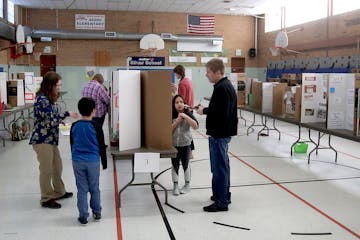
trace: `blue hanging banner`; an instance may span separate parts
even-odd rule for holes
[[[129,66],[142,66],[147,67],[156,66],[165,66],[165,57],[129,57]]]

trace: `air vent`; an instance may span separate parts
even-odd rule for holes
[[[116,32],[105,32],[105,37],[108,38],[115,38],[116,36]]]
[[[161,38],[165,40],[171,40],[172,38],[172,34],[170,33],[161,33]]]

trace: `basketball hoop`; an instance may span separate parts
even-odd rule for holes
[[[39,60],[40,62],[40,57],[42,52],[33,52],[34,60],[38,62]]]
[[[280,52],[280,48],[276,46],[272,47],[269,48],[269,49],[271,53],[272,56],[279,56]]]
[[[164,41],[159,35],[155,34],[146,34],[140,41],[140,48],[145,50],[150,53],[150,56],[156,56],[157,49],[158,50],[164,49]]]

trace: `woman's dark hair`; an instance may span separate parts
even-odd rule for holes
[[[59,80],[61,80],[61,76],[57,73],[52,71],[49,71],[44,75],[43,80],[41,83],[40,88],[37,93],[42,93],[49,98],[49,99],[51,103],[55,103],[59,97],[59,95],[56,91],[56,86]]]
[[[184,97],[181,95],[178,94],[174,96],[172,100],[172,119],[174,119],[178,117],[178,113],[175,107],[175,104],[176,98],[180,97],[184,102],[185,105],[186,103]],[[184,107],[184,113],[187,113],[189,110],[188,109]]]
[[[174,68],[173,72],[180,75],[181,77],[182,80],[185,76],[185,69],[182,65],[178,65]]]
[[[94,109],[95,109],[95,102],[92,98],[84,97],[80,99],[78,103],[78,109],[81,115],[87,117],[89,117]]]

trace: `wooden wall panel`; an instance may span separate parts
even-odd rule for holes
[[[74,30],[74,20],[75,14],[106,14],[106,31],[112,31],[126,33],[163,33],[186,34],[187,14],[177,13],[161,13],[106,11],[72,10],[28,9],[21,8],[20,17],[21,24],[37,29],[57,29]],[[246,57],[246,67],[265,67],[269,61],[292,59],[302,59],[316,57],[356,55],[356,46],[350,46],[327,49],[321,49],[303,52],[303,54],[273,57],[268,48],[273,46],[277,32],[264,33],[264,19],[258,19],[258,40],[257,57],[249,58],[247,54],[249,49],[254,47],[254,32],[255,21],[253,17],[239,16],[215,15],[216,22],[215,29],[215,35],[224,35],[224,41],[223,48],[228,49],[229,57],[235,57],[235,49],[241,49],[244,57]],[[146,53],[139,49],[139,41],[109,40],[55,40],[50,43],[37,43],[34,51],[42,51],[45,46],[52,46],[58,60],[58,66],[93,66],[95,51],[111,51],[111,66],[126,66],[126,56],[139,56]],[[360,24],[356,20],[360,14],[360,9],[352,12],[288,28],[290,30],[300,27],[304,27],[303,31],[289,34],[289,45],[304,44],[344,36],[360,36]],[[165,41],[165,49],[157,52],[157,56],[164,56],[168,62],[168,49],[176,46],[176,42]],[[9,63],[21,63],[33,65],[39,64],[31,57],[25,56]],[[197,66],[201,66],[198,61]]]
[[[55,29],[74,30],[74,22],[75,14],[102,14],[106,15],[106,31],[112,31],[124,33],[158,33],[187,34],[187,14],[177,13],[122,12],[118,11],[100,11],[78,10],[59,10],[37,9],[23,9],[26,13],[24,24],[37,29]],[[120,40],[54,40],[50,43],[38,43],[35,47],[35,51],[42,51],[44,47],[49,45],[53,46],[54,53],[57,55],[58,65],[63,66],[85,66],[94,64],[94,56],[96,51],[110,51],[111,55],[111,65],[116,66],[122,66],[126,65],[126,56],[139,56],[147,54],[139,48],[139,40],[134,40],[130,41]],[[229,57],[235,56],[235,49],[240,48],[246,56],[249,48],[253,47],[254,43],[254,21],[252,17],[240,16],[215,15],[216,20],[215,31],[215,35],[224,35],[224,48],[228,49]],[[176,42],[166,41],[164,50],[157,51],[157,56],[164,56],[168,62],[169,48],[176,47]],[[246,63],[254,67],[255,59],[251,59]]]

